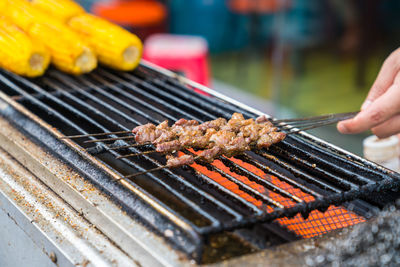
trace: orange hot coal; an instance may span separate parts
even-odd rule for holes
[[[343,207],[330,206],[325,213],[316,210],[311,212],[306,220],[299,214],[292,218],[283,218],[275,220],[280,224],[291,231],[304,238],[308,238],[320,235],[336,229],[344,228],[365,221],[365,219],[348,210]],[[205,175],[245,200],[260,208],[264,209],[268,212],[272,212],[273,208],[240,189],[238,185],[216,172],[211,171],[201,165],[195,163],[190,166]],[[278,187],[307,202],[313,201],[315,197],[307,194],[274,176],[267,174],[255,166],[234,158],[229,159],[258,176],[266,179],[270,182]],[[290,199],[268,190],[263,186],[253,181],[246,177],[233,172],[219,160],[215,160],[212,164],[219,169],[239,180],[252,188],[287,207],[297,204]]]

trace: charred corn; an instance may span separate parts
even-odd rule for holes
[[[40,42],[34,41],[25,33],[15,25],[8,21],[0,18],[0,66],[3,68],[23,76],[33,77],[42,75],[48,67],[50,60],[50,54]]]
[[[137,36],[118,26],[96,16],[84,13],[73,17],[67,23],[69,27],[83,36],[84,40],[86,40],[94,50],[97,55],[99,61],[103,64],[116,69],[123,70],[133,70],[139,63],[142,52],[142,44],[140,40]]]
[[[63,22],[67,22],[67,20],[74,16],[85,13],[85,11],[80,5],[73,1],[67,0],[30,0],[33,6],[34,6],[42,10],[58,19],[62,20]]]
[[[87,43],[80,38],[80,36],[63,24],[55,19],[53,19],[48,15],[33,7],[30,3],[23,0],[6,0],[8,4],[0,12],[0,14],[9,18],[14,23],[25,31],[31,38],[42,42],[51,54],[51,62],[59,69],[65,72],[73,74],[80,74],[89,72],[97,66],[97,60],[93,51]]]

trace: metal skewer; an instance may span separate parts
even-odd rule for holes
[[[314,129],[320,127],[325,126],[336,123],[343,120],[349,119],[354,117],[359,113],[357,112],[353,112],[351,113],[345,113],[338,116],[337,117],[333,116],[328,119],[313,123],[309,123],[301,125],[288,125],[288,127],[293,127],[286,133],[289,134],[294,134],[303,131]]]
[[[290,124],[305,122],[319,121],[323,120],[334,119],[345,119],[350,118],[355,116],[360,112],[358,111],[355,112],[339,113],[328,114],[319,116],[306,117],[302,118],[289,119],[271,120],[271,122],[276,123],[292,123]]]
[[[355,116],[359,112],[350,112],[352,113],[347,113],[333,114],[316,117],[312,117],[305,119],[304,118],[298,119],[294,119],[295,125],[290,124],[290,125],[285,124],[280,127],[285,128],[280,130],[285,131],[288,134],[294,134],[303,131],[309,130],[331,124],[335,123],[339,121],[351,118]],[[117,157],[117,159],[138,156],[158,152],[154,150],[153,151],[149,151],[138,153],[121,156]],[[148,145],[153,145],[150,143],[143,144],[136,144],[119,147],[108,149],[109,150],[114,150],[133,147]],[[314,121],[312,118],[318,118]],[[301,123],[301,125],[297,124]]]
[[[86,143],[91,143],[104,142],[111,141],[124,140],[133,139],[136,137],[134,136],[126,136],[124,137],[108,138],[102,139],[90,140],[83,142]]]
[[[145,146],[152,145],[152,143],[145,143],[141,144],[134,144],[122,146],[115,147],[111,147],[107,150],[117,150],[130,148],[134,147]]]
[[[81,135],[65,136],[58,138],[61,139],[72,139],[88,137],[97,136],[109,135],[118,134],[123,134],[132,133],[132,131],[120,131],[116,132],[111,132],[99,133],[89,134]]]
[[[272,120],[276,127],[287,134],[295,134],[301,131],[305,131],[324,126],[338,122],[342,120],[350,119],[358,114],[358,112],[350,112],[346,113],[329,114],[320,116],[292,119]],[[120,131],[118,132],[113,132],[101,133],[82,135],[68,136],[62,137],[59,139],[76,138],[80,138],[92,136],[98,136],[116,134],[122,134],[131,133],[131,131]],[[121,136],[123,137],[109,138],[105,138],[94,140],[85,141],[84,143],[92,143],[112,141],[125,140],[134,139],[136,136]],[[106,150],[105,148],[103,152],[123,149],[151,145],[155,145],[148,142],[147,143],[137,144],[132,144],[123,146],[109,147]],[[150,152],[133,154],[117,157],[120,158],[124,158],[142,155],[145,154],[155,153],[154,152]]]
[[[134,177],[148,173],[153,172],[166,168],[171,167],[168,165],[163,165],[165,166],[160,166],[156,168],[148,170],[133,174],[125,176],[122,178],[121,178],[117,180],[124,179],[132,178]]]
[[[156,153],[158,152],[154,150],[151,151],[148,151],[137,153],[125,155],[123,155],[116,157],[116,159],[120,159],[125,158],[139,156],[147,154]]]
[[[118,181],[122,179],[126,179],[131,178],[148,173],[153,172],[167,168],[168,168],[172,167],[169,165],[165,165],[163,166],[159,166],[159,167],[148,170],[133,174],[125,176],[116,180]],[[196,156],[198,157],[194,157],[194,161],[200,158],[200,156]],[[180,166],[175,166],[178,167],[182,167]]]
[[[309,117],[302,118],[290,119],[270,120],[273,124],[279,127],[288,128],[295,126],[298,128],[302,126],[304,127],[309,125],[310,127],[313,126],[312,128],[304,128],[303,131],[335,123],[342,120],[349,119],[357,115],[360,112],[356,112],[340,113]],[[60,137],[59,139],[71,139],[89,137],[118,134],[125,134],[132,133],[132,131],[116,131],[118,132],[95,133],[93,134],[77,135]],[[123,137],[112,138],[108,138],[93,140],[85,141],[85,143],[91,143],[111,141],[121,140],[134,139],[134,136],[125,136]],[[147,143],[145,144],[135,144],[135,146],[147,145],[151,143]],[[119,148],[112,148],[115,149],[121,149]],[[297,125],[301,123],[303,125]],[[295,133],[294,131],[289,133]],[[128,148],[128,146],[125,147]]]

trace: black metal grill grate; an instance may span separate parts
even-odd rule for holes
[[[363,221],[366,214],[385,204],[386,199],[368,195],[383,190],[396,188],[399,182],[398,175],[378,169],[375,165],[363,162],[306,136],[295,135],[266,151],[255,151],[230,159],[222,157],[215,163],[181,168],[174,170],[165,169],[128,180],[130,186],[138,191],[133,192],[128,190],[110,178],[102,180],[95,175],[86,175],[130,211],[172,242],[178,247],[199,260],[201,256],[204,242],[213,234],[228,230],[236,230],[280,218],[277,222],[300,237],[310,237]],[[140,66],[134,73],[122,73],[101,69],[82,77],[71,77],[54,70],[49,71],[45,77],[33,80],[29,80],[4,71],[0,75],[0,87],[2,91],[65,135],[70,135],[127,130],[147,122],[158,123],[166,119],[174,121],[180,118],[195,119],[201,121],[211,120],[217,117],[229,118],[233,112],[243,113],[247,118],[257,116],[251,112],[219,98],[195,90],[177,80],[164,75],[145,66]],[[131,148],[125,151],[106,151],[104,142],[97,147],[96,157],[109,167],[122,176],[164,165],[166,160],[160,155],[151,154],[129,159],[115,160],[115,156],[128,153],[137,153],[151,148]],[[50,141],[29,126],[31,122],[13,110],[6,110],[2,114],[53,150]],[[331,205],[351,201],[352,211]],[[87,148],[82,139],[76,141],[78,145]],[[69,153],[54,152],[66,159]],[[147,213],[143,206],[151,207],[152,212]],[[167,234],[166,230],[172,230],[173,234]],[[121,146],[127,142],[118,141]]]

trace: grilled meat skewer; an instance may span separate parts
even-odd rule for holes
[[[175,157],[171,155],[167,155],[167,162],[166,166],[173,168],[179,167],[185,165],[189,165],[194,163],[195,159],[201,159],[205,161],[210,163],[214,161],[217,157],[223,155],[227,157],[232,157],[243,153],[246,151],[251,150],[249,146],[245,141],[243,137],[236,137],[227,145],[223,146],[219,145],[215,145],[215,146],[209,149],[205,150],[200,153],[195,157],[192,155],[186,155],[179,157]],[[284,136],[274,132],[275,140],[271,142],[270,137],[268,140],[266,145],[270,146],[271,143],[275,143],[283,140]]]
[[[277,133],[275,128],[268,123],[262,124],[258,124],[253,120],[248,120],[245,126],[242,126],[238,133],[226,130],[217,131],[212,128],[207,129],[204,135],[197,130],[189,129],[182,130],[181,135],[177,139],[165,142],[154,142],[156,145],[156,150],[153,152],[164,153],[172,153],[186,148],[203,149],[208,149],[216,146],[221,147],[227,156],[231,155],[235,150],[242,151],[250,150],[250,146],[258,148],[267,148],[271,145],[280,141],[285,137],[285,133]],[[141,155],[137,152],[136,154],[126,155],[125,157]],[[141,129],[146,129],[146,126]]]
[[[171,127],[167,127],[167,121],[157,126],[149,124],[137,127],[133,130],[137,137],[138,142],[152,142],[157,148],[152,152],[167,153],[173,153],[187,148],[204,149],[197,156],[187,155],[176,157],[171,154],[167,155],[167,162],[165,166],[161,166],[155,169],[131,175],[128,177],[132,177],[164,168],[174,168],[186,165],[190,165],[194,163],[197,158],[207,162],[212,162],[219,156],[223,155],[229,157],[244,153],[253,147],[258,149],[267,148],[273,144],[279,142],[285,138],[286,134],[278,131],[268,119],[264,117],[260,117],[255,120],[251,119],[245,120],[242,114],[236,112],[229,121],[219,119],[201,124],[196,121],[189,121],[182,119],[178,121]],[[173,132],[173,134],[167,134],[168,131]],[[142,139],[141,134],[146,135]],[[144,153],[153,153],[148,151]]]
[[[223,130],[234,132],[238,132],[243,126],[254,125],[254,124],[261,125],[269,125],[273,127],[272,123],[264,117],[266,116],[257,118],[258,122],[256,122],[252,119],[245,120],[242,114],[238,113],[234,113],[229,121],[222,118],[220,118],[200,124],[194,120],[181,119],[174,123],[174,125],[170,127],[168,125],[168,121],[163,122],[157,126],[150,123],[136,127],[132,131],[135,136],[136,143],[141,144],[146,144],[151,143],[155,144],[171,141],[182,136],[203,136],[208,129]]]
[[[189,135],[180,137],[179,139],[161,143],[156,145],[156,152],[163,153],[172,153],[186,148],[203,149],[207,149],[216,146],[224,147],[227,146],[233,146],[238,147],[239,143],[247,149],[248,151],[250,146],[260,149],[263,148],[267,148],[271,145],[284,139],[286,135],[280,132],[275,132],[273,128],[270,128],[268,125],[261,128],[245,126],[238,134],[224,130],[217,131],[213,129],[209,129],[204,136],[197,136],[193,137]]]
[[[168,125],[168,121],[163,122],[157,126],[150,123],[136,127],[132,131],[133,134],[135,134],[135,139],[136,143],[140,144],[144,144],[151,143],[156,144],[165,142],[173,140],[177,137],[188,134],[188,131],[191,131],[191,135],[198,136],[202,135],[209,129],[214,129],[219,130],[223,126],[227,124],[226,120],[222,118],[219,118],[214,120],[205,122],[201,124],[194,120],[181,119],[174,123],[174,125],[170,127]]]
[[[210,143],[214,146],[201,152],[196,158],[199,158],[207,162],[212,162],[219,156],[223,155],[227,157],[232,157],[236,155],[244,153],[246,151],[250,150],[250,144],[246,142],[245,138],[241,136],[235,136],[231,134],[227,131],[221,130],[214,134],[210,138]],[[263,148],[268,147],[273,144],[281,141],[285,138],[286,134],[279,132],[271,132],[260,137],[256,144],[257,148]],[[194,161],[194,157],[190,155],[185,155],[185,157],[175,157],[168,155],[167,165],[171,167],[178,167],[184,165],[191,165]],[[181,150],[177,148],[179,147],[178,142],[176,142],[176,147],[173,148],[176,150]]]
[[[194,163],[195,159],[192,155],[184,155],[180,157],[175,157],[171,155],[167,155],[167,162],[166,166],[168,166],[172,168],[179,167],[185,165],[190,165]]]

